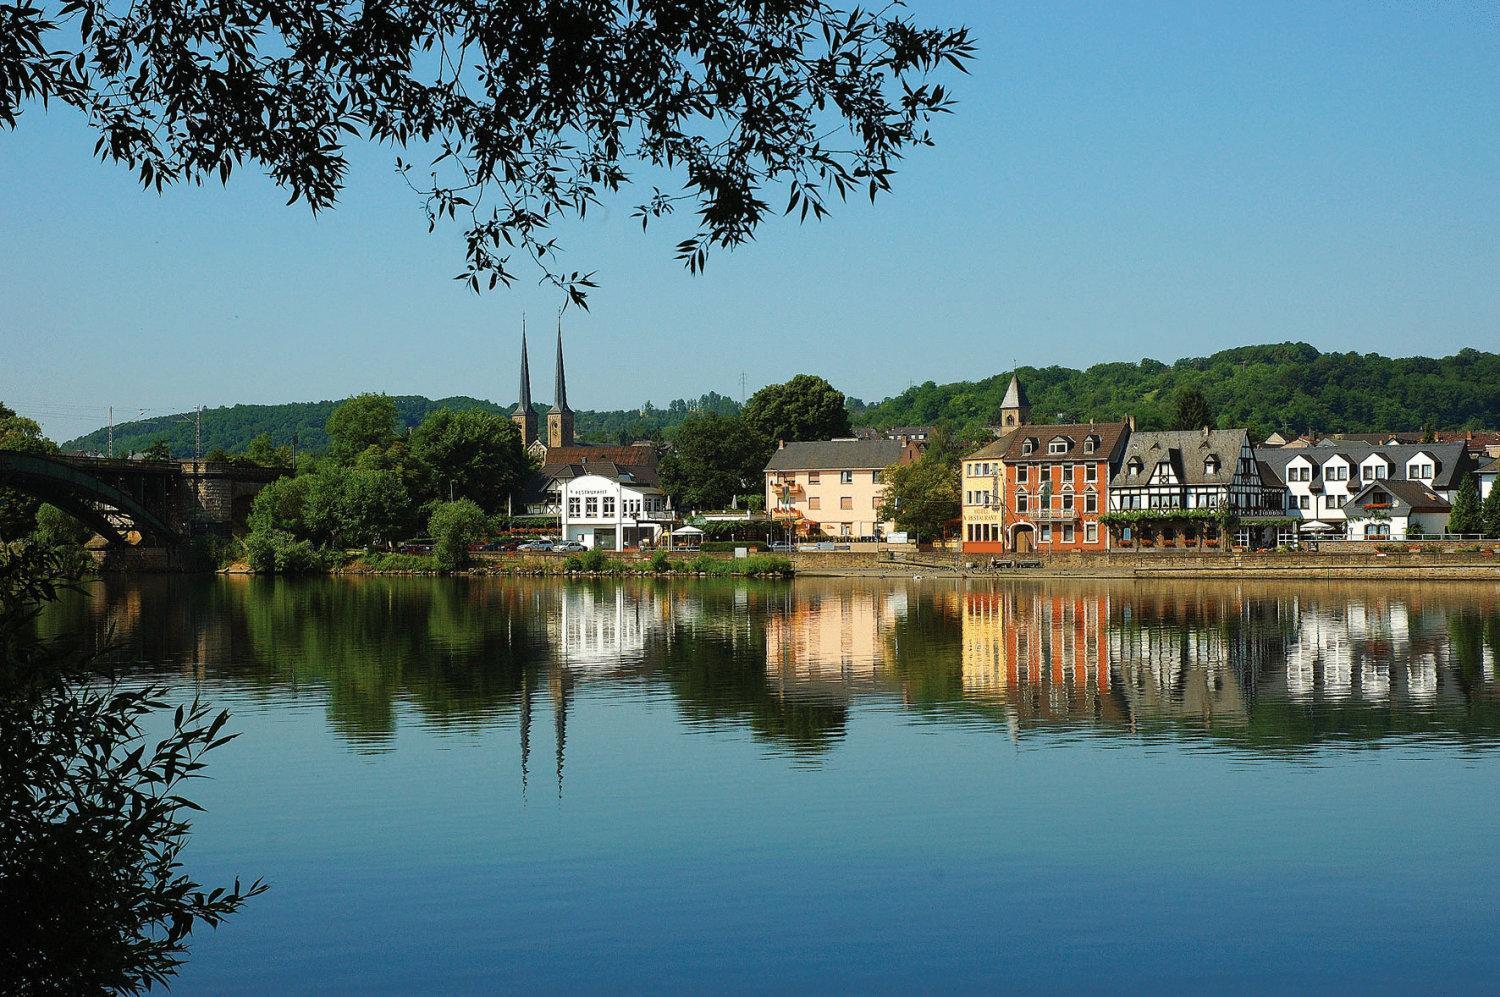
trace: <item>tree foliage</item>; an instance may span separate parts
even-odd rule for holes
[[[395,405],[392,397],[379,393],[363,393],[341,403],[329,415],[325,429],[330,444],[329,453],[336,460],[349,464],[372,448],[383,451],[394,441],[398,424]]]
[[[1490,491],[1484,500],[1481,507],[1481,519],[1484,534],[1492,538],[1500,538],[1500,481],[1491,485]]]
[[[260,882],[206,890],[182,870],[181,855],[197,805],[183,795],[190,780],[201,777],[205,755],[235,737],[225,732],[228,715],[198,701],[171,711],[161,686],[122,686],[95,656],[38,636],[36,618],[42,605],[58,596],[63,571],[52,549],[33,543],[0,546],[0,907],[7,926],[0,934],[0,976],[15,993],[65,993],[138,992],[169,981],[182,963],[192,931],[199,925],[216,926],[266,887]],[[153,713],[169,717],[165,735],[152,743],[143,725]]]
[[[945,538],[961,512],[960,495],[960,479],[956,462],[930,449],[915,461],[890,465],[881,475],[884,486],[880,515],[883,520],[893,521],[897,530],[910,533],[919,541]]]
[[[469,559],[468,545],[483,539],[489,529],[489,519],[477,503],[466,499],[437,503],[428,519],[428,532],[434,541],[434,555],[440,567],[446,570],[457,570],[465,566]]]
[[[1322,353],[1307,344],[1285,343],[1234,348],[1199,358],[1184,358],[1170,365],[1148,359],[1135,363],[1103,363],[1084,370],[1056,367],[1020,368],[1036,421],[1115,421],[1134,414],[1141,430],[1167,429],[1173,424],[1175,395],[1186,384],[1201,389],[1219,427],[1247,427],[1259,437],[1274,431],[1377,432],[1414,429],[1425,424],[1441,429],[1500,427],[1500,355],[1466,348],[1453,356],[1390,358],[1376,354]],[[1009,370],[980,381],[938,385],[930,381],[861,411],[860,424],[880,427],[945,422],[965,431],[994,423],[1010,376]]]
[[[1482,517],[1476,476],[1472,474],[1465,474],[1453,499],[1449,519],[1448,532],[1459,534],[1479,534],[1484,532],[1484,523]]]
[[[0,451],[18,451],[32,453],[54,453],[58,451],[57,445],[43,435],[39,423],[18,413],[0,401]],[[6,487],[0,487],[0,541],[21,539],[31,533],[37,525],[37,514],[43,503],[28,494]]]
[[[785,383],[768,385],[755,392],[746,403],[744,414],[749,425],[768,441],[800,441],[823,440],[851,435],[852,431],[844,395],[820,376],[800,374]]]
[[[430,227],[457,220],[467,229],[465,281],[476,290],[512,281],[527,262],[577,303],[584,304],[592,276],[560,269],[552,226],[630,185],[633,166],[679,191],[655,189],[635,211],[643,225],[689,203],[698,220],[676,256],[696,272],[712,247],[737,247],[771,214],[769,187],[782,187],[788,213],[822,218],[834,198],[887,191],[897,163],[911,147],[931,144],[928,123],[953,105],[946,87],[929,79],[939,68],[963,68],[974,52],[966,29],[923,28],[891,8],[845,9],[823,0],[655,0],[649,3],[538,3],[533,0],[437,0],[416,4],[228,0],[208,5],[187,1],[59,0],[0,8],[0,126],[14,127],[24,103],[60,102],[79,109],[99,134],[96,155],[130,168],[147,189],[228,177],[248,161],[315,212],[334,205],[348,172],[344,146],[352,138],[396,146],[431,159],[423,168],[398,157],[397,168],[424,203]]]
[[[692,509],[720,509],[728,507],[735,497],[761,492],[763,471],[774,445],[742,416],[707,413],[689,417],[674,430],[670,438],[671,446],[660,460],[663,486],[681,507]]]
[[[1172,428],[1178,430],[1196,430],[1214,426],[1213,416],[1208,403],[1202,392],[1195,386],[1188,386],[1180,390],[1177,394]]]
[[[412,493],[421,501],[460,498],[470,499],[489,514],[504,510],[507,497],[514,493],[531,468],[516,426],[506,417],[482,411],[440,409],[427,417],[409,436],[407,466]]]

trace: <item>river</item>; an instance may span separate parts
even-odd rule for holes
[[[272,888],[218,930],[200,933],[174,992],[309,991],[976,989],[1480,989],[1500,972],[1494,913],[1500,909],[1500,592],[1493,586],[929,580],[605,581],[380,578],[292,580],[148,577],[104,581],[50,610],[44,625],[113,640],[129,681],[152,675],[231,710],[240,738],[216,752],[192,795],[202,806],[185,860],[204,883],[263,876]]]

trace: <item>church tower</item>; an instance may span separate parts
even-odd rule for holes
[[[516,425],[520,433],[523,450],[530,447],[537,440],[538,428],[538,417],[533,409],[530,383],[528,351],[526,337],[525,322],[523,317],[523,333],[521,349],[519,401],[510,419]]]
[[[1025,392],[1019,381],[1017,376],[1013,374],[1000,408],[1000,425],[1002,429],[1008,431],[1029,422],[1030,405]]]
[[[557,335],[555,372],[554,404],[547,414],[547,448],[570,447],[574,444],[574,415],[567,402],[561,328],[559,320]]]

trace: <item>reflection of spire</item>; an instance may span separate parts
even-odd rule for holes
[[[572,683],[565,667],[555,664],[549,676],[549,690],[552,700],[554,716],[556,749],[556,773],[559,799],[562,794],[564,759],[566,742],[567,702]]]
[[[527,787],[531,718],[531,682],[529,673],[523,670],[521,678],[520,731],[521,770],[523,798]]]

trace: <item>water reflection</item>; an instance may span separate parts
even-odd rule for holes
[[[532,778],[533,725],[550,721],[557,789],[562,788],[570,713],[581,694],[664,697],[690,729],[746,730],[770,747],[816,758],[836,746],[857,710],[899,710],[922,722],[987,725],[1022,736],[1061,729],[1134,736],[1168,734],[1256,751],[1295,749],[1328,742],[1369,743],[1415,733],[1489,746],[1500,734],[1500,612],[1494,587],[1061,582],[1000,584],[810,580],[787,584],[667,581],[575,584],[534,580],[326,579],[302,581],[166,578],[107,582],[51,614],[49,626],[112,635],[135,667],[237,685],[256,698],[308,697],[325,707],[332,728],[363,751],[387,748],[405,712],[444,730],[484,729],[499,722],[516,724],[523,785]]]

